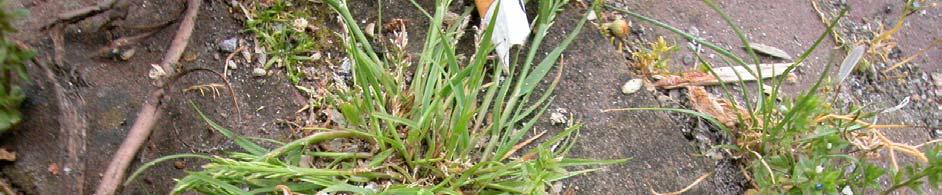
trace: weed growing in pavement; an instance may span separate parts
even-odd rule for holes
[[[127,181],[155,163],[176,158],[193,157],[209,159],[210,163],[179,180],[174,192],[194,191],[212,194],[225,194],[346,192],[362,194],[435,194],[494,193],[536,194],[547,193],[553,182],[600,169],[593,166],[623,162],[627,160],[598,160],[570,158],[566,155],[575,142],[580,126],[576,124],[525,151],[520,151],[536,138],[525,139],[552,100],[552,93],[560,79],[560,73],[540,96],[532,96],[534,91],[557,64],[565,50],[580,32],[586,19],[582,19],[577,26],[557,47],[538,61],[537,54],[558,13],[568,0],[540,0],[533,38],[522,57],[515,57],[507,75],[495,61],[487,59],[494,48],[490,42],[494,26],[489,26],[479,34],[476,51],[468,58],[459,57],[455,45],[464,33],[470,11],[465,11],[459,22],[443,23],[451,1],[437,1],[425,42],[417,63],[399,54],[377,53],[352,16],[344,0],[323,0],[339,13],[345,26],[344,48],[353,65],[353,86],[337,93],[332,103],[344,117],[347,125],[336,129],[321,129],[309,136],[284,144],[273,142],[280,147],[267,149],[222,127],[200,113],[210,126],[231,139],[245,150],[224,157],[186,154],[163,157],[145,165]],[[321,151],[309,146],[339,138],[362,140],[370,144],[369,151]],[[390,42],[397,48],[404,48],[408,41],[400,34],[395,34]],[[316,158],[319,166],[310,166],[310,157]],[[411,75],[404,66],[416,66]]]
[[[677,50],[675,45],[667,42],[663,37],[658,37],[657,40],[649,44],[648,48],[643,48],[640,50],[632,53],[632,56],[635,60],[636,67],[640,68],[643,75],[652,75],[669,73],[669,62],[673,52]]]
[[[754,93],[745,88],[739,93],[745,100],[746,114],[736,113],[740,122],[734,126],[727,126],[721,123],[713,116],[691,110],[664,108],[633,108],[617,110],[651,110],[674,111],[691,114],[705,119],[728,134],[735,144],[719,146],[732,149],[733,156],[741,158],[751,176],[754,192],[761,194],[828,194],[845,193],[858,194],[880,192],[886,194],[905,188],[920,192],[927,186],[937,187],[942,177],[942,159],[939,146],[921,150],[922,145],[913,146],[894,142],[883,134],[882,129],[905,127],[900,125],[878,125],[876,118],[881,114],[885,114],[899,109],[899,107],[870,111],[858,107],[851,110],[837,110],[831,105],[843,103],[836,99],[826,103],[827,93],[821,92],[821,87],[827,87],[828,73],[831,68],[829,64],[815,84],[795,98],[780,102],[780,89],[785,78],[775,78],[766,86],[759,80],[757,86],[759,90]],[[753,71],[760,62],[754,51],[747,49],[751,63],[727,50],[699,37],[694,36],[664,23],[627,10],[610,6],[610,8],[674,32],[695,43],[715,51],[723,56],[724,61],[746,68],[751,75],[761,77],[762,72]],[[803,53],[785,72],[790,72],[803,62],[832,31],[836,21],[844,16],[844,10],[810,48]],[[745,48],[749,48],[749,40],[727,15],[711,0],[703,0],[706,4],[718,12],[741,40]],[[847,77],[846,73],[854,68],[859,60],[846,60],[841,66],[840,77]],[[701,63],[707,71],[715,75],[712,64],[700,58]],[[905,156],[913,162],[900,165],[897,159],[897,154]],[[735,94],[727,86],[722,85],[728,100]],[[877,162],[891,161],[889,168],[881,166]],[[768,95],[762,93],[764,86],[773,88]],[[889,158],[878,157],[889,154]],[[839,81],[845,78],[835,78]]]

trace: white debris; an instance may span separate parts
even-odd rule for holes
[[[628,81],[621,87],[621,91],[625,94],[631,94],[636,92],[642,88],[643,84],[643,80],[641,79],[632,79]]]
[[[501,63],[505,69],[509,69],[510,48],[515,45],[523,45],[531,31],[524,7],[524,3],[520,0],[497,0],[497,7],[493,2],[489,7],[484,22],[484,26],[488,26],[487,22],[491,21],[492,17],[496,16],[492,38],[492,41],[496,48],[495,49],[498,54]],[[499,13],[493,13],[500,6]]]
[[[567,120],[570,118],[566,115],[568,115],[568,111],[564,108],[557,108],[551,113],[550,118],[551,124],[555,125],[562,124],[566,124],[570,121]]]

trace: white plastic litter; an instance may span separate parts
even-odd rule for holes
[[[484,22],[484,26],[488,26],[487,22],[492,21],[492,17],[496,16],[492,38],[492,40],[501,63],[505,69],[509,69],[509,62],[510,48],[515,45],[521,45],[525,43],[531,31],[528,20],[526,15],[523,1],[519,0],[496,0],[488,9]],[[495,14],[495,10],[499,8],[499,12]]]

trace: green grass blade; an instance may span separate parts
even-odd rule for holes
[[[220,188],[226,192],[230,194],[245,195],[252,195],[245,191],[240,188],[225,182],[212,177],[212,176],[202,173],[193,173],[188,176],[197,180],[202,181]]]
[[[262,155],[269,151],[268,150],[246,139],[240,135],[230,130],[223,127],[212,120],[203,113],[194,102],[190,102],[192,107],[196,110],[199,116],[209,125],[215,130],[219,132],[229,139],[232,140],[243,149],[250,153],[257,155]]]
[[[129,185],[132,182],[143,172],[160,163],[166,161],[181,158],[197,158],[210,160],[214,159],[211,157],[206,155],[196,154],[174,154],[176,155],[171,155],[160,157],[142,165],[129,176],[123,184],[125,186]]]

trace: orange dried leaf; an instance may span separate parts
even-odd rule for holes
[[[728,100],[722,99],[717,99],[710,93],[706,91],[704,87],[696,86],[688,86],[688,97],[694,110],[712,116],[728,127],[734,127],[738,122],[737,112],[733,111],[732,105]]]
[[[0,148],[0,161],[16,161],[16,154],[15,152],[11,152],[4,148]]]

